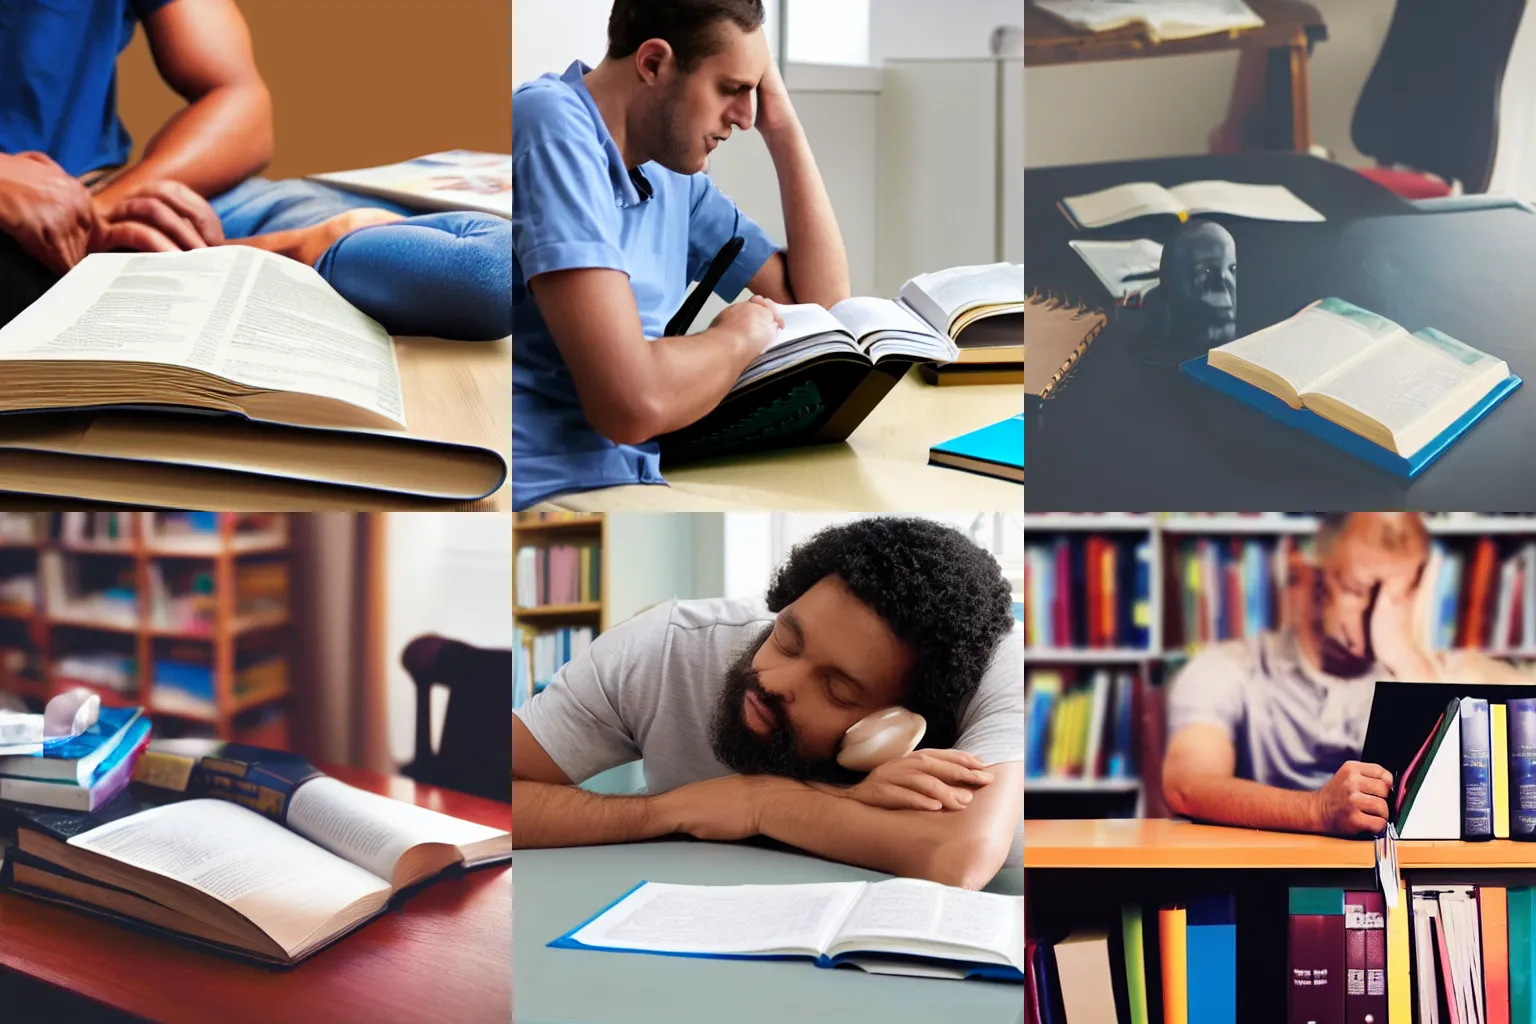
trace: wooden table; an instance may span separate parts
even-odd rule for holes
[[[1083,32],[1030,5],[1025,14],[1025,63],[1027,67],[1213,52],[1230,49],[1268,51],[1267,137],[1271,146],[1287,145],[1299,151],[1308,151],[1312,143],[1309,101],[1308,55],[1312,43],[1327,39],[1327,29],[1317,8],[1301,0],[1248,0],[1249,6],[1266,22],[1262,27],[1214,33],[1193,38],[1153,42],[1142,27],[1136,25],[1101,33]]]
[[[290,969],[268,968],[232,959],[15,893],[0,892],[0,980],[12,985],[29,979],[51,999],[64,998],[59,990],[123,1013],[165,1022],[361,1021],[376,1024],[394,1022],[506,1023],[511,1015],[511,876],[509,864],[489,866],[429,883],[337,943]],[[325,771],[353,785],[489,826],[510,827],[510,805],[357,769],[325,766]],[[0,1019],[10,1021],[9,1007],[0,1007]]]
[[[593,512],[635,509],[657,510],[770,509],[799,508],[876,512],[897,509],[914,512],[942,510],[1017,511],[1023,507],[1023,487],[1016,483],[926,463],[930,446],[1021,413],[1023,394],[1021,385],[930,386],[922,382],[914,369],[876,406],[845,443],[799,447],[712,460],[663,470],[670,486],[627,486],[562,495],[538,507]]]
[[[380,510],[429,509],[471,511],[507,511],[510,507],[510,476],[495,493],[479,501],[463,503],[432,501],[373,491],[316,485],[228,472],[100,460],[85,464],[75,457],[44,452],[0,451],[0,509],[57,508],[55,499],[75,499],[92,503],[235,511]],[[510,340],[470,343],[403,337],[396,340],[402,387],[412,432],[430,439],[481,445],[510,460]]]

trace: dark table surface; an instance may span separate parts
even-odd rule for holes
[[[1413,481],[1406,481],[1175,373],[1135,367],[1124,352],[1138,316],[1114,310],[1113,321],[1057,396],[1041,405],[1027,432],[1028,506],[1031,511],[1157,510],[1206,511],[1369,509],[1527,511],[1536,507],[1536,399],[1523,386]],[[1053,205],[1060,197],[1140,179],[1170,184],[1205,178],[1282,183],[1329,218],[1326,223],[1301,224],[1223,219],[1237,243],[1239,336],[1279,321],[1315,299],[1335,295],[1394,320],[1411,331],[1430,325],[1507,361],[1513,374],[1536,380],[1536,217],[1517,209],[1424,214],[1345,168],[1291,153],[1209,157],[1030,171],[1026,175],[1026,279],[1031,288],[1066,292],[1107,308],[1110,297],[1066,241],[1073,237],[1149,237],[1161,242],[1173,226],[1167,218],[1077,234]]]

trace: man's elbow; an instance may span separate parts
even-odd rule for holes
[[[664,404],[660,399],[637,393],[628,393],[596,403],[586,412],[589,423],[596,432],[616,444],[637,445],[645,442],[664,432],[662,426],[665,416]]]
[[[264,82],[259,77],[242,84],[241,88],[249,94],[250,115],[247,135],[249,171],[247,177],[265,170],[273,158],[275,147],[275,134],[272,103],[270,93]]]
[[[922,877],[946,885],[972,890],[983,889],[1004,866],[1011,841],[1003,844],[988,837],[963,837],[941,841],[930,856]]]
[[[1191,801],[1185,777],[1181,774],[1168,771],[1166,765],[1161,781],[1163,799],[1171,813],[1187,818],[1192,812]]]

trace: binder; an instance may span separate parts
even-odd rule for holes
[[[1048,293],[1030,292],[1025,300],[1025,335],[1026,341],[1025,392],[1045,400],[1059,387],[1108,324],[1106,313],[1084,303]]]

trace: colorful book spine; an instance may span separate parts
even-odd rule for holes
[[[1187,989],[1189,1024],[1237,1024],[1236,994],[1237,980],[1236,900],[1232,895],[1213,895],[1191,901],[1186,908]]]
[[[1413,1024],[1410,964],[1410,911],[1406,886],[1400,883],[1396,905],[1387,909],[1386,920],[1387,1024]]]
[[[1462,813],[1461,836],[1464,840],[1479,841],[1492,839],[1493,835],[1490,714],[1487,699],[1462,698],[1460,719],[1461,741],[1461,805]]]
[[[1336,888],[1291,887],[1289,894],[1288,953],[1289,975],[1288,1024],[1345,1024],[1345,940],[1344,891]]]
[[[1511,1024],[1536,1024],[1536,932],[1536,890],[1528,886],[1508,888],[1507,894],[1509,987]]]
[[[1493,834],[1495,839],[1508,839],[1510,835],[1510,810],[1508,729],[1507,706],[1501,702],[1490,705],[1491,739],[1491,785],[1493,820]]]
[[[1375,891],[1359,891],[1345,893],[1346,962],[1345,967],[1345,1024],[1385,1024],[1388,1010],[1387,993],[1386,908],[1382,893]]]
[[[1189,1024],[1187,926],[1186,907],[1176,905],[1161,908],[1159,915],[1163,1002],[1163,1024]]]
[[[1479,886],[1477,892],[1478,907],[1481,926],[1481,949],[1484,974],[1485,1024],[1511,1024],[1511,1014],[1509,980],[1509,942],[1507,890],[1503,887]]]
[[[1146,967],[1144,949],[1144,926],[1142,909],[1139,905],[1127,904],[1122,909],[1122,928],[1125,976],[1129,1019],[1125,1024],[1149,1024]]]
[[[1518,840],[1536,840],[1536,698],[1520,698],[1507,701],[1509,760],[1508,766],[1510,798],[1510,838]]]

